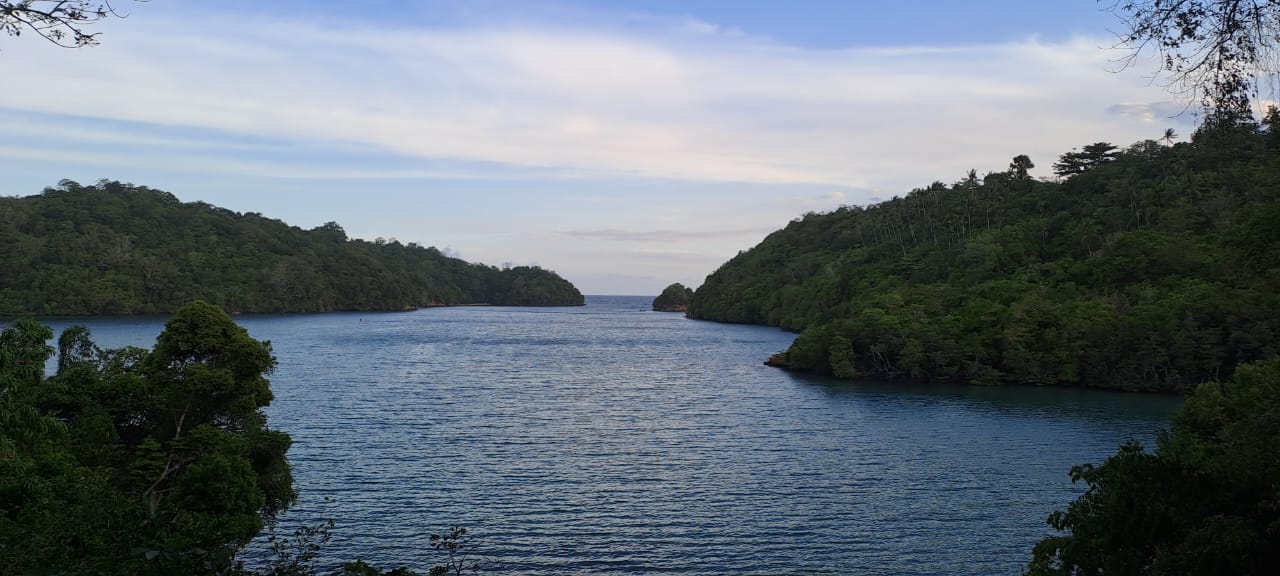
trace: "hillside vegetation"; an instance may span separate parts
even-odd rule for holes
[[[1087,486],[1086,491],[1063,511],[1054,512],[1047,521],[1059,533],[1043,539],[1035,546],[1026,576],[1121,575],[1271,575],[1280,559],[1280,462],[1274,449],[1280,441],[1280,357],[1240,366],[1230,381],[1200,384],[1189,396],[1150,451],[1131,439],[1102,463],[1072,467],[1071,479]]]
[[[553,272],[535,267],[496,268],[448,257],[436,249],[395,242],[353,240],[334,222],[307,231],[255,213],[242,214],[201,202],[183,203],[167,192],[112,181],[88,187],[67,181],[38,195],[0,200],[0,315],[167,314],[192,299],[201,299],[236,313],[316,312],[340,310],[397,310],[409,307],[479,303],[499,305],[582,305],[583,297],[574,286]]]
[[[1202,381],[1228,379],[1236,365],[1275,355],[1280,316],[1280,116],[1273,110],[1264,123],[1216,120],[1197,131],[1191,143],[1140,142],[1120,151],[1101,143],[1064,156],[1055,167],[1064,178],[1050,182],[1029,178],[1030,159],[1020,155],[1007,171],[968,177],[950,186],[940,182],[879,204],[804,215],[720,267],[697,291],[688,310],[691,317],[727,322],[768,324],[802,332],[792,346],[773,361],[792,368],[828,372],[837,376],[1073,385],[1177,392]]]
[[[682,312],[686,311],[689,303],[692,298],[694,291],[680,283],[673,283],[665,288],[660,295],[655,298],[652,305],[653,310],[657,311],[672,312]]]

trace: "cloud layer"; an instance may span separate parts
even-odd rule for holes
[[[256,20],[222,16],[195,23],[186,20],[152,24],[148,30],[121,27],[90,57],[29,44],[15,45],[4,61],[10,77],[22,78],[23,90],[4,90],[0,107],[205,129],[265,137],[368,147],[414,158],[450,159],[676,179],[821,184],[870,188],[930,178],[931,166],[943,164],[949,173],[1020,152],[1055,153],[1118,131],[1108,107],[1152,96],[1135,78],[1103,73],[1108,56],[1093,39],[1048,46],[1035,40],[990,46],[865,48],[821,51],[801,49],[684,22],[632,34],[570,29],[497,28],[433,29],[328,28],[321,24]]]

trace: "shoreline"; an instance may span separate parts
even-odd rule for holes
[[[399,308],[378,308],[374,309],[340,308],[324,310],[288,310],[266,311],[226,311],[231,316],[277,315],[298,315],[344,313],[399,313],[438,308],[481,307],[508,308],[532,308],[583,307],[586,302],[579,304],[500,304],[478,303],[454,304],[432,304]],[[173,312],[148,311],[144,312],[118,314],[112,313],[20,313],[14,314],[0,313],[0,322],[8,322],[24,318],[138,318],[150,316],[169,316]]]

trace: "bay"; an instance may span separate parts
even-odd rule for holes
[[[583,308],[436,308],[411,312],[236,317],[256,338],[270,340],[280,364],[271,378],[276,400],[268,410],[271,425],[294,436],[290,457],[301,499],[280,521],[279,533],[329,517],[337,523],[324,555],[331,560],[365,559],[379,566],[405,564],[423,571],[438,561],[427,537],[457,524],[468,528],[477,557],[487,560],[486,574],[1017,574],[1029,558],[1031,545],[1050,532],[1044,518],[1082,492],[1067,476],[1071,464],[1100,461],[1131,437],[1149,444],[1179,399],[1087,390],[841,382],[792,374],[761,365],[763,358],[786,348],[795,335],[771,328],[700,322],[648,310],[650,297],[592,297]],[[51,325],[86,324],[102,346],[151,346],[164,318],[55,319]]]

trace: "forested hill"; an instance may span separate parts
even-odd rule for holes
[[[307,231],[255,213],[241,214],[200,202],[184,203],[166,192],[111,181],[88,187],[67,181],[38,195],[0,200],[0,315],[68,315],[169,313],[188,300],[201,299],[236,313],[316,312],[342,310],[397,310],[409,307],[479,303],[498,305],[582,305],[583,297],[573,285],[552,272],[535,267],[501,269],[447,257],[436,249],[395,242],[351,240],[335,222]]]
[[[1263,124],[1223,122],[1198,130],[1191,143],[1140,142],[1121,151],[1102,143],[1065,155],[1054,167],[1064,178],[1052,183],[1027,177],[1028,158],[1018,157],[1008,171],[969,177],[952,185],[936,184],[867,208],[843,207],[831,213],[805,215],[723,265],[696,291],[688,315],[716,321],[769,324],[803,332],[787,351],[772,359],[779,364],[851,378],[904,378],[995,383],[1051,384],[1175,391],[1206,380],[1228,380],[1235,365],[1276,354],[1280,322],[1280,123],[1274,111]]]

